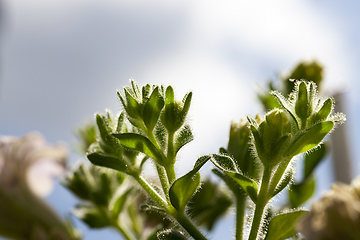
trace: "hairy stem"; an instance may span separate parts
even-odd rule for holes
[[[132,177],[136,178],[135,179],[141,186],[151,197],[152,199],[164,209],[167,211],[170,211],[171,206],[169,206],[165,200],[162,197],[143,177],[139,175],[136,175]]]
[[[163,191],[169,204],[170,204],[169,191],[170,188],[167,173],[165,168],[157,164],[156,163],[156,167],[160,181]]]
[[[145,179],[140,176],[135,175],[134,178],[152,198],[155,202],[161,206],[168,214],[175,218],[178,222],[194,239],[199,240],[207,240],[207,239],[197,228],[185,215],[183,212],[178,211],[164,200],[156,191]]]
[[[261,224],[265,207],[269,200],[269,196],[268,192],[269,184],[271,176],[271,168],[265,168],[264,170],[264,174],[262,179],[260,191],[257,199],[256,204],[253,220],[250,233],[249,240],[256,240],[259,233],[259,231]]]
[[[169,204],[170,204],[169,193],[169,180],[166,171],[164,167],[157,164],[156,163],[156,167],[160,182],[164,193]],[[160,148],[157,141],[156,140],[154,135],[153,132],[150,131],[146,133],[150,141],[153,143],[156,148],[160,149]]]
[[[174,166],[176,160],[175,158],[174,141],[174,134],[173,132],[169,132],[168,135],[168,141],[167,156],[167,160],[168,164],[169,165],[165,166],[170,186],[176,179],[176,175],[175,171]]]
[[[207,240],[207,239],[191,221],[187,218],[183,212],[176,212],[176,213],[172,215],[181,225],[195,240]]]
[[[246,196],[244,195],[239,195],[237,196],[236,197],[236,238],[234,239],[239,240],[243,240],[244,226],[245,214],[245,210]]]

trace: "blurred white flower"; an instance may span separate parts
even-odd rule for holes
[[[52,146],[48,145],[40,134],[35,133],[31,133],[21,138],[2,136],[0,138],[0,187],[9,191],[16,191],[16,188],[28,187],[33,193],[40,197],[43,197],[49,194],[53,185],[53,178],[64,174],[67,154],[67,149],[63,146]]]
[[[67,153],[65,146],[56,146],[48,145],[40,134],[35,133],[31,133],[27,135],[19,138],[6,136],[0,136],[0,235],[13,239],[46,240],[71,240],[80,239],[78,234],[71,225],[62,220],[42,198],[51,192],[53,182],[53,178],[61,175],[65,173],[65,164]]]
[[[343,239],[356,240],[360,239],[360,177],[359,177],[353,181],[351,185],[340,184],[334,184],[331,190],[325,193],[324,197],[317,202],[315,202],[312,206],[311,212],[303,219],[299,222],[298,227],[299,231],[305,236],[307,240],[334,240]]]

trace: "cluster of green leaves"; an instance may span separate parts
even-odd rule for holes
[[[261,236],[270,239],[280,239],[277,233],[273,235],[273,231],[277,228],[276,219],[280,218],[295,222],[294,217],[298,218],[304,211],[295,210],[275,216],[268,215],[267,219],[268,227],[267,232],[263,230],[263,216],[269,201],[287,186],[293,178],[293,169],[289,165],[294,156],[311,150],[319,145],[327,134],[333,129],[335,124],[344,118],[341,114],[330,116],[333,106],[331,98],[324,100],[318,97],[315,83],[307,81],[300,80],[295,83],[293,92],[286,98],[280,92],[272,91],[272,95],[277,99],[280,107],[269,111],[262,120],[259,116],[255,119],[248,117],[248,123],[240,123],[237,127],[234,123],[231,129],[228,150],[220,149],[223,155],[213,155],[213,164],[222,171],[214,171],[223,178],[236,197],[238,205],[237,228],[237,239],[242,239],[243,231],[242,232],[244,213],[240,209],[244,209],[244,200],[238,200],[243,198],[243,193],[250,198],[255,205],[255,210],[249,239],[256,239]],[[320,149],[308,157],[308,164],[311,157],[319,158]],[[308,177],[314,166],[312,159],[313,166],[307,168],[306,178]],[[295,197],[294,204],[298,201],[297,206],[304,200]],[[289,224],[289,232],[294,233],[293,225]],[[237,190],[234,182],[244,191]],[[260,171],[261,181],[257,178]],[[244,128],[247,124],[250,128]],[[288,238],[292,236],[284,235]],[[269,237],[276,236],[277,238]]]
[[[63,184],[82,201],[72,213],[90,227],[96,229],[108,227],[112,227],[116,229],[127,239],[153,239],[159,229],[167,228],[171,226],[171,222],[163,218],[157,214],[153,214],[149,211],[145,211],[146,207],[139,207],[146,203],[146,197],[140,189],[134,186],[134,182],[121,173],[110,169],[104,169],[93,165],[89,166],[86,164],[81,164],[64,179]]]
[[[245,235],[245,223],[249,218],[252,222],[249,239],[254,240],[260,238],[268,240],[289,238],[296,234],[294,226],[298,218],[307,211],[296,209],[311,197],[315,184],[312,172],[325,155],[326,149],[322,142],[325,136],[332,131],[335,125],[345,119],[341,114],[332,115],[333,103],[332,98],[322,99],[318,95],[316,82],[321,83],[321,68],[317,63],[307,64],[303,63],[296,68],[290,77],[303,78],[313,77],[315,81],[282,79],[283,89],[276,91],[270,83],[271,93],[258,96],[268,110],[263,119],[259,116],[231,124],[229,142],[227,148],[221,148],[220,152],[202,156],[195,163],[193,169],[181,177],[177,177],[174,166],[180,149],[194,139],[186,119],[190,106],[192,93],[186,94],[182,101],[175,100],[173,88],[169,87],[144,85],[141,89],[133,80],[130,87],[125,87],[123,93],[117,92],[124,110],[114,122],[109,114],[96,116],[96,120],[99,136],[95,142],[91,144],[86,157],[95,165],[113,169],[131,177],[147,192],[149,199],[143,203],[142,209],[170,219],[174,224],[163,230],[156,233],[148,239],[187,239],[191,236],[195,239],[207,239],[200,230],[200,226],[204,226],[210,231],[218,219],[234,204],[236,209],[236,240],[243,239]],[[89,187],[94,191],[84,199],[93,203],[91,210],[81,207],[77,215],[89,224],[86,215],[93,214],[95,206],[98,215],[104,215],[99,206],[106,206],[106,216],[113,216],[115,197],[130,198],[126,190],[121,197],[111,191],[111,198],[101,204],[95,197],[99,191],[103,197],[113,183],[107,182],[105,175],[94,172],[91,175],[97,185]],[[274,214],[268,203],[273,198],[290,184],[289,200],[291,208]],[[201,184],[200,170],[209,160],[215,166],[212,172],[222,179],[228,188],[224,189],[208,180]],[[293,157],[306,152],[304,173],[302,182],[294,184],[292,161]],[[150,184],[142,174],[143,165],[149,158],[155,164],[159,178],[160,186]],[[74,193],[81,197],[76,189],[77,179],[85,174],[74,173],[67,185]],[[119,216],[123,209],[116,208],[117,215],[104,225],[110,226]],[[125,239],[133,239],[127,235],[122,232]],[[254,210],[249,210],[249,204],[254,206]]]
[[[300,206],[307,202],[311,198],[315,191],[316,183],[313,172],[321,161],[325,160],[326,155],[329,150],[329,145],[325,143],[321,143],[319,146],[301,157],[300,162],[303,166],[300,168],[303,169],[302,179],[299,181],[292,181],[288,191],[289,199],[288,206],[295,208]],[[323,68],[318,62],[303,62],[298,64],[290,74],[286,76],[280,77],[276,80],[269,81],[269,89],[263,94],[258,95],[259,99],[262,103],[265,110],[269,110],[280,107],[278,101],[268,92],[274,91],[281,92],[284,96],[289,94],[295,89],[295,81],[292,79],[305,79],[314,82],[321,89],[323,78]],[[327,105],[332,105],[332,99],[327,99]],[[327,107],[327,111],[332,110]]]

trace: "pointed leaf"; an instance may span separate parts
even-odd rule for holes
[[[232,158],[226,155],[215,154],[211,154],[211,160],[215,166],[216,166],[220,169],[239,184],[243,189],[250,197],[255,203],[257,198],[258,187],[257,183],[253,180],[247,177],[240,173],[239,172]]]
[[[130,117],[134,118],[138,118],[139,116],[140,108],[141,108],[139,103],[129,92],[127,88],[124,88],[124,89],[126,100],[127,105],[126,103],[125,109]]]
[[[165,91],[165,103],[166,105],[171,104],[173,104],[175,102],[174,95],[174,91],[172,87],[173,86],[168,86]]]
[[[169,85],[166,89],[165,96],[165,103],[168,104],[174,103],[175,99],[174,101],[174,91],[172,87],[170,86]]]
[[[105,142],[105,143],[110,145],[114,143],[114,141],[111,136],[110,134],[112,131],[112,130],[109,125],[109,123],[106,118],[98,114],[96,116],[96,121],[100,134],[101,139]]]
[[[276,187],[273,194],[272,193],[272,197],[276,196],[279,193],[285,188],[286,188],[293,178],[293,176],[294,172],[291,170],[285,173],[285,174]]]
[[[306,210],[296,210],[298,211],[294,211],[281,214],[277,215],[271,219],[269,226],[268,232],[266,237],[265,240],[283,240],[291,237],[295,235],[297,233],[294,229],[296,224],[298,220],[303,214],[307,212]]]
[[[190,171],[190,172],[176,180],[172,185],[169,191],[169,195],[171,203],[177,210],[183,211],[186,205],[190,199],[196,191],[199,186],[200,182],[200,174],[196,171]]]
[[[325,156],[327,151],[326,146],[325,144],[320,144],[320,146],[316,148],[312,151],[307,154],[306,154],[305,158],[304,167],[304,180],[305,180],[311,175],[313,171],[320,162],[320,161],[324,159]]]
[[[182,127],[178,133],[177,133],[175,141],[175,153],[176,153],[185,145],[190,142],[194,139],[194,137],[192,133],[191,129],[189,125],[185,125],[183,128]]]
[[[287,111],[291,118],[291,120],[294,124],[296,128],[295,130],[298,130],[299,128],[299,124],[297,119],[295,115],[296,114],[292,112],[292,107],[287,99],[280,93],[276,91],[273,91],[269,94],[271,94],[276,98],[283,109]]]
[[[231,157],[227,155],[217,154],[212,154],[210,155],[211,159],[210,160],[212,161],[214,165],[223,171],[227,171],[238,172],[238,170],[234,161]]]
[[[296,98],[295,107],[295,111],[298,117],[302,120],[302,124],[306,123],[306,119],[310,116],[311,112],[310,113],[311,108],[308,95],[307,87],[305,82],[303,81],[301,81],[298,87],[297,100]]]
[[[215,174],[223,180],[229,188],[234,194],[236,196],[243,196],[247,194],[239,184],[232,178],[226,174],[222,171],[216,168],[213,168],[212,171]]]
[[[78,209],[73,210],[73,214],[77,217],[83,221],[91,228],[103,228],[109,226],[111,226],[111,222],[109,218],[105,215],[101,213],[97,210],[94,208],[89,207],[85,206],[80,206],[76,208]]]
[[[156,87],[153,91],[150,97],[146,103],[144,107],[143,114],[143,119],[145,124],[149,131],[152,131],[154,128],[160,115],[161,110],[164,106],[164,100],[160,93],[159,92],[159,87]]]
[[[113,205],[112,214],[116,217],[120,214],[123,209],[123,207],[128,196],[131,192],[134,189],[130,188],[124,193],[120,196],[119,196]]]
[[[331,121],[324,121],[326,122],[321,122],[313,126],[306,130],[299,136],[296,139],[292,144],[292,146],[287,150],[286,154],[289,156],[294,156],[301,153],[305,152],[317,146],[329,132],[333,129],[334,125],[335,124]]]
[[[257,183],[253,180],[239,173],[232,172],[228,171],[224,171],[225,173],[237,182],[246,193],[247,193],[254,203],[256,203],[258,191],[258,187]]]
[[[116,132],[122,132],[124,131],[125,119],[125,113],[126,112],[122,111],[119,116],[118,118],[117,129],[116,127]]]
[[[132,149],[136,150],[145,154],[152,158],[156,161],[161,165],[163,165],[166,158],[165,157],[161,151],[155,147],[149,139],[142,135],[133,133],[115,133],[111,135],[113,135],[121,142],[119,143],[126,147]]]
[[[127,168],[127,166],[124,162],[119,159],[109,156],[100,152],[95,152],[88,154],[87,157],[90,161],[92,163],[95,165],[109,168],[117,170],[122,172],[126,172]]]
[[[133,97],[140,98],[142,97],[139,85],[132,79],[131,78],[131,82],[132,90],[135,96]]]
[[[312,121],[313,123],[317,123],[317,122],[326,120],[329,115],[331,112],[333,107],[333,103],[331,98],[328,98],[323,104],[322,106],[317,113],[312,116]]]
[[[304,182],[299,184],[295,184],[290,186],[289,194],[289,198],[291,205],[292,208],[296,208],[300,206],[304,203],[311,198],[315,190],[315,181],[314,177],[310,177]]]
[[[95,204],[101,206],[105,206],[107,207],[111,197],[112,193],[111,188],[110,189],[111,183],[109,177],[106,173],[101,173],[101,175],[97,177],[99,178],[100,176],[100,185],[99,189],[96,189],[92,194],[92,199]]]
[[[147,84],[143,86],[142,89],[142,97],[143,99],[147,99],[149,95],[151,90],[151,86],[148,84]]]
[[[200,169],[207,161],[211,159],[211,155],[205,155],[201,157],[196,161],[196,162],[192,171],[194,172],[198,172]]]
[[[192,92],[187,93],[184,97],[183,101],[184,107],[183,105],[182,115],[183,121],[185,120],[191,104],[192,94]]]

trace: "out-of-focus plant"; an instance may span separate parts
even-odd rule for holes
[[[72,227],[69,221],[62,220],[46,203],[43,199],[51,190],[53,177],[62,175],[65,171],[65,163],[67,155],[66,149],[62,146],[54,146],[48,145],[40,135],[35,133],[32,133],[20,138],[5,136],[0,136],[0,235],[11,239],[24,240],[22,239],[39,240],[71,240],[80,239],[79,235]]]
[[[309,240],[335,240],[342,239],[353,240],[360,239],[360,177],[359,177],[353,181],[351,185],[340,184],[333,184],[332,189],[324,194],[323,198],[313,204],[310,213],[301,220],[298,225],[298,230]]]
[[[174,221],[171,229],[165,229],[148,238],[171,239],[186,239],[191,236],[195,239],[208,239],[195,223],[211,228],[221,215],[226,212],[231,205],[229,195],[210,182],[204,182],[199,190],[201,181],[199,171],[206,162],[210,161],[217,167],[212,171],[223,180],[234,197],[236,212],[236,239],[243,239],[246,234],[245,227],[246,219],[250,219],[249,225],[250,229],[249,239],[286,239],[296,234],[294,227],[297,221],[306,211],[295,209],[274,215],[269,210],[269,202],[293,181],[293,161],[294,157],[305,152],[319,153],[320,145],[327,134],[331,132],[337,123],[344,121],[345,117],[341,114],[332,114],[333,102],[331,98],[322,99],[318,96],[316,84],[312,81],[298,80],[292,82],[293,88],[287,98],[279,91],[271,91],[271,95],[277,102],[277,107],[267,112],[264,118],[257,116],[231,125],[228,147],[220,149],[220,153],[209,154],[201,157],[196,161],[193,169],[181,177],[176,177],[175,166],[179,150],[194,139],[186,119],[191,101],[192,93],[186,94],[182,101],[175,100],[173,87],[154,86],[146,85],[140,88],[133,80],[130,87],[125,87],[123,92],[117,92],[124,109],[115,122],[109,113],[95,116],[99,135],[96,142],[92,143],[86,156],[94,165],[110,168],[128,176],[137,183],[149,195],[149,201],[142,207]],[[122,211],[116,211],[116,215],[111,215],[118,195],[114,194],[109,175],[103,171],[96,173],[91,169],[89,176],[79,173],[83,167],[75,171],[66,184],[79,197],[91,202],[91,208],[79,207],[75,213],[89,225],[87,217],[91,211],[97,220],[104,223],[99,226],[117,226],[126,222],[119,222]],[[142,173],[143,165],[149,158],[156,167],[160,186],[152,185]],[[136,235],[133,229],[129,235],[124,230],[120,230],[126,239],[140,239],[142,235]],[[99,191],[101,196],[110,196],[101,204],[94,197]],[[88,187],[72,187],[74,182],[83,182]],[[315,161],[311,161],[311,166],[306,172],[306,176],[310,174]],[[81,189],[90,189],[84,198]],[[118,182],[115,186],[121,189],[123,182]],[[90,175],[95,184],[87,183]],[[248,205],[254,206],[254,210],[249,210]],[[123,194],[128,192],[122,189]]]

